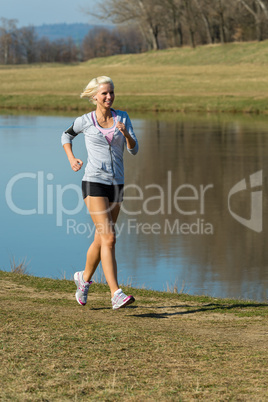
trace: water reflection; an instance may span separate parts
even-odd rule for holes
[[[174,284],[192,294],[207,294],[217,297],[237,297],[266,300],[268,252],[265,241],[267,237],[267,192],[268,136],[266,130],[267,118],[212,116],[208,117],[194,116],[147,116],[132,116],[133,124],[140,143],[140,151],[136,157],[126,154],[125,158],[126,182],[125,200],[118,223],[117,255],[120,277],[126,284],[130,279],[133,285],[162,290]],[[26,216],[19,216],[10,211],[3,196],[1,200],[1,220],[5,229],[1,236],[1,267],[7,267],[11,251],[18,258],[27,255],[32,262],[32,273],[42,276],[57,276],[64,271],[67,277],[77,268],[83,267],[86,247],[90,241],[88,234],[77,231],[78,223],[91,223],[85,209],[72,216],[63,216],[63,227],[56,227],[56,208],[49,214]],[[0,116],[1,144],[1,161],[9,168],[2,172],[1,191],[3,195],[10,179],[20,172],[44,172],[45,185],[51,185],[51,192],[58,185],[63,186],[72,183],[80,187],[81,176],[72,173],[60,146],[59,139],[62,129],[70,124],[73,117],[63,116]],[[263,230],[259,233],[242,225],[230,213],[228,206],[228,194],[235,184],[245,178],[248,188],[232,196],[230,205],[232,212],[249,220],[251,211],[250,175],[262,170],[263,177],[262,184],[257,190],[262,191],[263,213],[262,218]],[[37,199],[33,181],[25,181],[24,186],[16,187],[14,202],[33,207]],[[77,203],[77,194],[70,193],[64,197],[64,208],[74,208]],[[86,156],[82,137],[77,139],[74,146],[76,151],[83,160]],[[67,231],[68,219],[74,219],[76,223],[74,230]],[[56,190],[52,196],[56,205]]]
[[[138,183],[142,189],[145,199],[158,195],[162,192],[153,183],[159,186],[164,192],[163,212],[153,215],[143,214],[135,216],[138,223],[160,224],[161,229],[158,235],[147,235],[139,231],[138,239],[132,243],[136,255],[148,253],[157,260],[163,256],[172,260],[175,265],[172,269],[178,272],[177,278],[181,284],[184,280],[189,289],[194,281],[199,293],[203,291],[215,295],[219,295],[219,286],[228,296],[245,296],[260,299],[265,298],[267,286],[267,269],[268,253],[265,240],[267,235],[267,171],[268,137],[265,126],[254,127],[235,121],[228,122],[198,121],[183,121],[169,122],[145,120],[142,129],[142,145],[136,170],[134,159],[129,161],[127,181]],[[251,191],[249,184],[249,176],[258,170],[263,170],[263,230],[260,234],[243,226],[232,217],[228,209],[228,193],[235,184],[245,178],[249,189],[232,197],[230,206],[238,215],[250,219]],[[127,209],[133,211],[144,210],[144,200],[126,201],[129,205]],[[161,207],[159,198],[145,205],[152,213]],[[174,208],[174,196],[176,192],[181,197],[189,197],[176,203],[179,208]],[[176,235],[177,221],[182,228],[184,223],[185,230]],[[204,233],[203,227],[211,228],[213,226],[213,235]],[[169,271],[163,263],[163,271],[168,275]],[[148,257],[145,267],[151,263]]]

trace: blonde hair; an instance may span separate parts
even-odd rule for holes
[[[97,103],[93,98],[97,93],[101,84],[111,84],[114,88],[114,86],[113,82],[111,78],[106,76],[102,76],[95,78],[90,81],[82,93],[81,92],[80,98],[89,98],[89,101],[95,105],[97,104]]]

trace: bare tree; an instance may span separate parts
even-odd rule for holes
[[[122,53],[122,43],[120,37],[117,32],[114,32],[107,29],[101,28],[97,28],[97,29],[89,31],[88,35],[84,38],[82,46],[83,50],[84,58],[86,60],[97,57],[104,57]]]
[[[237,17],[235,13],[236,7],[236,3],[233,2],[233,0],[197,0],[200,5],[200,13],[202,9],[202,19],[206,27],[207,41],[209,43],[219,42],[224,43],[229,42],[233,40],[233,35],[235,31],[237,23]]]
[[[162,4],[162,19],[163,29],[170,45],[170,46],[174,47],[181,47],[183,44],[183,31],[182,27],[183,21],[183,7],[182,0],[163,0],[161,4]]]
[[[148,41],[150,45],[153,50],[159,50],[159,34],[161,30],[162,8],[161,4],[157,1],[151,0],[138,0],[138,4],[140,9],[140,20],[148,33]]]
[[[68,63],[77,62],[79,59],[79,49],[74,42],[72,38],[63,39],[59,39],[51,42],[46,38],[41,38],[38,42],[38,50],[39,48],[38,57],[38,62],[51,62]]]
[[[38,42],[39,56],[39,61],[42,63],[52,62],[55,61],[55,55],[52,48],[52,44],[49,40],[48,38],[44,37],[45,38],[41,38]]]
[[[251,1],[243,0],[235,0],[239,3],[252,15],[255,21],[256,32],[257,40],[261,41],[264,39],[263,34],[262,27],[263,19],[265,19],[267,24],[268,16],[268,7],[266,3],[262,0],[249,0]]]
[[[100,4],[99,13],[87,12],[103,20],[111,19],[114,24],[128,24],[132,21],[136,22],[144,38],[148,45],[148,49],[159,49],[160,45],[169,46],[181,46],[185,43],[189,43],[194,47],[198,44],[219,42],[224,43],[235,40],[237,37],[252,40],[252,28],[254,25],[257,33],[257,38],[261,40],[268,36],[268,0],[106,0],[102,0]]]
[[[106,56],[123,53],[136,53],[148,50],[178,46],[189,44],[193,47],[200,44],[213,43],[224,43],[236,40],[244,41],[257,39],[262,40],[268,38],[268,0],[102,0],[96,12],[86,11],[100,20],[111,21],[118,26],[112,29],[106,29],[100,28],[92,30],[84,39],[82,46],[76,45],[71,38],[52,41],[46,38],[38,39],[34,27],[17,28],[17,20],[0,18],[0,64],[8,64],[42,62],[60,62],[67,63],[89,58]]]
[[[207,43],[213,43],[213,40],[210,25],[208,16],[209,10],[209,9],[205,3],[201,3],[202,0],[194,0],[194,2],[200,14],[202,22],[203,22],[207,38]]]
[[[219,18],[220,36],[222,44],[227,42],[226,38],[226,34],[225,17],[225,5],[223,2],[223,0],[217,0],[218,2],[218,12]]]
[[[24,27],[19,30],[19,36],[20,48],[21,52],[25,59],[26,63],[32,63],[38,61],[38,45],[37,47],[38,39],[34,27]]]
[[[99,4],[97,12],[93,12],[90,10],[85,10],[88,14],[92,15],[101,20],[111,19],[112,22],[116,24],[124,24],[133,21],[137,23],[140,29],[142,34],[147,42],[148,48],[156,50],[159,49],[159,40],[158,40],[161,28],[162,11],[161,0],[104,0]]]
[[[1,20],[0,33],[0,56],[3,63],[6,64],[10,63],[13,58],[13,63],[14,61],[14,53],[12,56],[12,48],[17,38],[17,20],[13,19],[0,18],[0,22]]]
[[[77,61],[78,50],[72,38],[68,38],[64,39],[59,39],[55,41],[51,44],[54,49],[54,61],[57,62],[64,63],[68,63]]]
[[[185,22],[187,26],[190,36],[190,42],[192,47],[195,48],[196,46],[195,36],[196,30],[196,16],[197,18],[196,8],[193,2],[193,0],[183,0],[184,10],[184,14]]]
[[[115,31],[120,38],[120,39],[122,46],[122,53],[140,53],[146,50],[146,43],[137,24],[132,24],[128,25],[124,25],[117,27]]]

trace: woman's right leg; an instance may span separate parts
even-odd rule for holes
[[[102,266],[106,280],[110,288],[112,299],[112,308],[115,310],[126,306],[134,302],[135,298],[132,296],[128,296],[119,288],[117,278],[117,266],[115,256],[115,243],[116,239],[114,226],[120,210],[120,203],[113,204],[113,209],[109,203],[108,198],[104,197],[92,197],[88,196],[85,200],[85,202],[89,211],[96,229],[95,237],[93,243],[90,247],[87,254],[86,273],[84,278],[87,282],[80,280],[82,272],[75,272],[74,279],[77,286],[76,297],[78,304],[85,305],[87,301],[87,297],[88,289],[90,285],[89,281],[95,270],[100,260],[102,261]]]
[[[86,261],[85,268],[83,276],[85,281],[89,282],[94,274],[98,266],[101,259],[101,238],[97,230],[95,230],[95,232],[94,239],[89,248],[87,252],[87,256]],[[114,204],[110,204],[111,208],[111,215],[114,226],[116,222],[120,211],[120,204],[116,204],[112,203]],[[85,200],[86,205],[89,205],[89,200]]]
[[[87,256],[86,261],[85,268],[83,276],[85,281],[88,282],[90,281],[93,275],[97,268],[101,258],[100,252],[101,248],[101,241],[100,236],[96,230],[95,229],[95,233],[94,240],[90,246],[87,252]]]
[[[88,196],[85,201],[96,229],[94,240],[89,249],[87,255],[87,260],[84,275],[84,280],[88,282],[96,270],[101,258],[102,262],[102,266],[106,279],[111,291],[112,297],[115,291],[119,289],[117,278],[117,267],[115,257],[115,234],[114,225],[117,219],[120,209],[120,204],[115,204],[112,210],[110,207],[108,199],[103,197],[92,197]]]

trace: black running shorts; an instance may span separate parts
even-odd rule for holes
[[[123,184],[115,185],[109,185],[101,183],[94,182],[82,181],[82,192],[83,198],[84,200],[87,196],[98,197],[107,197],[110,203],[117,202],[122,202],[123,200],[124,186]]]

